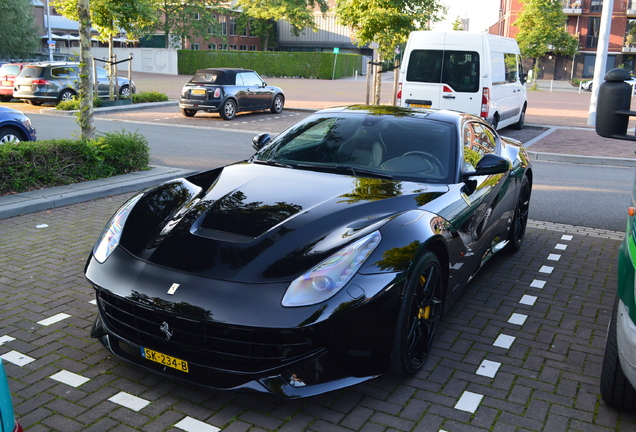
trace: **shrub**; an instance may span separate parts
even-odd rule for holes
[[[65,185],[92,180],[148,169],[149,159],[149,149],[147,139],[142,135],[125,131],[107,133],[93,140],[83,141],[72,139],[63,139],[36,141],[24,141],[17,144],[5,144],[0,146],[0,196],[8,194],[49,187]]]
[[[133,103],[159,102],[163,102],[168,100],[168,96],[164,93],[162,93],[155,91],[146,91],[133,94]]]
[[[79,110],[79,100],[75,95],[71,100],[67,101],[62,101],[57,104],[56,107],[57,110],[63,110],[67,111],[74,110]],[[93,107],[100,107],[102,104],[102,100],[99,98],[93,98]]]

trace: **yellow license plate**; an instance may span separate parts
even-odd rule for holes
[[[425,108],[431,108],[431,105],[429,104],[415,104],[411,103],[410,106],[410,107]]]
[[[13,83],[9,81],[3,81],[2,84],[4,86],[11,86]]]
[[[204,95],[206,94],[206,90],[202,89],[195,89],[190,92],[193,94],[200,95]]]
[[[163,365],[169,367],[188,373],[189,371],[189,367],[188,362],[150,349],[141,346],[141,353],[143,357],[149,360]]]

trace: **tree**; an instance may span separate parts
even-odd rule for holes
[[[461,16],[457,16],[455,20],[452,24],[452,30],[455,31],[463,31],[463,22],[460,17]]]
[[[222,2],[219,0],[191,0],[186,2],[181,0],[151,0],[153,7],[158,15],[154,28],[162,31],[165,35],[165,48],[176,47],[180,41],[182,47],[184,47],[186,38],[191,37],[203,37],[207,39],[211,36],[219,36],[221,27],[216,16],[219,12],[218,5]],[[172,34],[178,37],[173,39]]]
[[[78,123],[80,126],[80,139],[85,140],[89,140],[94,138],[95,134],[93,114],[93,91],[91,43],[91,31],[90,8],[89,0],[78,0],[77,9],[78,13],[80,37],[80,77],[79,98],[80,104],[79,108]]]
[[[250,18],[247,14],[243,13],[237,17],[237,25],[240,30],[245,30],[248,26],[250,35],[258,37],[261,39],[262,46],[262,50],[267,51],[271,41],[273,46],[275,44],[276,30],[276,21],[268,19],[264,19]]]
[[[396,46],[406,41],[411,31],[418,30],[430,22],[438,22],[446,12],[446,8],[437,0],[337,0],[336,9],[336,15],[340,24],[350,27],[353,31],[353,36],[358,46],[364,46],[376,42],[378,46],[378,61],[382,61],[383,57],[392,55]],[[378,76],[375,80],[374,99],[374,104],[380,104],[380,80]]]
[[[32,5],[30,0],[18,0],[4,1],[0,1],[0,59],[9,59],[32,58],[34,53],[39,50],[41,41],[38,36],[39,32],[35,25],[35,17],[32,10]]]
[[[292,32],[295,36],[299,36],[307,27],[315,30],[316,26],[314,18],[314,9],[318,8],[322,13],[326,13],[329,8],[327,0],[237,0],[236,7],[250,17],[262,20],[272,20],[277,21],[282,19],[288,21],[292,27]]]
[[[523,10],[514,24],[520,28],[516,38],[522,55],[534,59],[533,76],[533,89],[537,88],[536,78],[538,78],[540,58],[549,52],[562,55],[572,56],[578,52],[578,38],[567,33],[565,25],[567,18],[563,12],[563,6],[561,0],[522,0]]]
[[[109,58],[113,60],[113,38],[121,33],[126,33],[128,37],[135,37],[143,35],[151,28],[156,18],[152,5],[151,0],[136,0],[132,1],[112,0],[90,0],[90,17],[93,27],[99,32],[98,39],[109,43]],[[78,0],[52,0],[52,3],[63,16],[78,22]],[[114,68],[109,66],[110,76],[110,99],[113,100],[114,92]]]

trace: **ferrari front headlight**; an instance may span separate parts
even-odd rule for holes
[[[319,303],[328,299],[334,295],[347,284],[379,244],[381,239],[380,233],[376,231],[345,247],[323,261],[303,275],[291,282],[282,300],[282,305],[286,307],[306,306]]]
[[[133,207],[144,194],[138,194],[125,203],[112,217],[106,226],[93,249],[93,254],[95,258],[99,263],[103,263],[109,257],[112,252],[118,245],[125,222]]]

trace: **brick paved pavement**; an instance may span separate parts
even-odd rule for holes
[[[17,416],[28,431],[135,431],[342,431],[636,431],[636,415],[609,409],[600,399],[598,387],[606,329],[615,292],[617,251],[622,234],[532,221],[523,248],[512,257],[496,256],[471,284],[446,317],[432,353],[423,370],[415,377],[403,379],[388,375],[353,388],[303,400],[282,401],[272,396],[209,391],[162,378],[111,357],[104,348],[87,336],[96,312],[91,288],[82,275],[83,266],[95,240],[110,215],[128,196],[120,195],[53,210],[0,220],[0,355],[5,359]],[[7,359],[22,364],[29,357],[34,360],[20,367]]]

